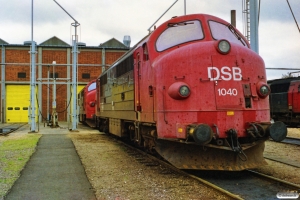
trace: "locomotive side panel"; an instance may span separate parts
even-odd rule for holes
[[[100,76],[99,108],[99,112],[97,114],[99,130],[103,131],[107,131],[113,134],[117,135],[122,137],[124,133],[124,127],[123,123],[126,121],[134,121],[136,115],[134,109],[134,86],[133,63],[133,58],[132,54],[127,57],[109,69],[104,75]]]
[[[155,92],[154,79],[153,70],[150,64],[148,53],[147,45],[145,44],[139,48],[133,53],[135,54],[134,59],[134,63],[135,91],[135,109],[137,116],[137,121],[145,122],[154,123],[155,119],[155,115],[154,100]]]

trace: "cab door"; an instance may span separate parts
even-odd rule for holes
[[[138,48],[135,53],[134,60],[135,85],[135,110],[137,114],[137,119],[144,122],[153,122],[154,120],[154,107],[153,98],[154,94],[153,79],[153,71],[148,58],[147,53],[146,47],[147,49],[147,47],[144,43],[144,45]]]

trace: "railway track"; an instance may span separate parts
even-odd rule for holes
[[[25,125],[27,123],[14,123],[10,124],[0,124],[0,136],[4,136],[17,130],[21,127]]]
[[[277,195],[284,193],[288,194],[294,192],[292,191],[297,191],[297,194],[300,190],[300,185],[298,185],[277,179],[273,177],[253,171],[249,170],[237,172],[211,171],[205,171],[189,172],[194,174],[194,176],[200,177],[205,180],[229,192],[238,196],[242,199],[249,199],[253,200],[264,199],[278,199]]]
[[[141,150],[123,141],[117,139],[117,142],[122,145],[124,145],[127,149],[127,151],[128,155],[133,157],[139,162],[144,165],[148,166],[152,166],[156,167],[159,166],[162,174],[179,174],[184,176],[189,177],[205,185],[226,196],[231,199],[236,199],[241,200],[242,198],[232,193],[227,191],[224,189],[205,180],[195,176],[194,175],[179,169],[168,163],[164,160],[159,157],[157,157]]]
[[[290,157],[281,155],[282,154],[276,154],[276,155],[265,152],[264,155],[265,158],[267,159],[281,163],[295,167],[300,168],[300,162]],[[300,138],[286,137],[287,138],[280,142],[281,143],[297,146],[297,147],[300,146]],[[273,142],[275,141],[271,140],[269,141]]]
[[[282,141],[280,142],[282,143],[291,144],[295,145],[300,146],[300,138],[287,137]]]
[[[295,184],[272,177],[252,170],[248,170],[236,172],[222,171],[202,171],[182,170],[178,169],[161,159],[149,154],[126,143],[122,142],[128,149],[128,154],[133,157],[138,161],[143,164],[147,166],[156,166],[160,165],[163,171],[165,171],[161,173],[178,173],[196,180],[209,187],[217,191],[230,198],[235,199],[249,199],[253,200],[258,199],[278,199],[277,196],[283,192],[290,191],[297,191],[297,194],[300,193],[300,185]]]
[[[138,162],[147,166],[151,166],[160,167],[162,171],[161,173],[177,173],[196,180],[209,187],[217,191],[230,198],[235,199],[278,199],[277,195],[283,192],[290,191],[296,191],[300,192],[300,185],[298,185],[277,179],[273,177],[250,170],[241,171],[237,172],[221,171],[202,171],[182,170],[178,169],[161,159],[147,153],[128,144],[118,140],[121,144],[127,146],[127,152],[129,156],[133,156]]]

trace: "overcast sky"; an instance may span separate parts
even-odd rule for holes
[[[78,31],[79,42],[84,42],[88,46],[97,46],[113,37],[122,42],[124,35],[130,35],[132,40],[131,45],[132,46],[148,33],[147,29],[161,16],[163,12],[173,4],[176,0],[56,0],[59,4],[67,10],[80,24]],[[259,26],[259,52],[268,68],[296,68],[300,70],[300,35],[289,8],[286,0],[261,0],[261,10]],[[33,39],[39,44],[55,36],[70,44],[74,33],[74,27],[70,25],[74,21],[52,0],[34,0],[34,24]],[[0,38],[11,44],[23,44],[23,41],[31,41],[31,0],[0,0],[1,9],[0,14]],[[230,10],[236,10],[237,16],[237,28],[243,33],[242,0],[186,0],[187,6],[187,14],[200,13],[210,14],[224,19],[230,23]],[[184,0],[179,0],[157,24],[157,26],[166,20],[174,16],[179,16],[184,14]],[[289,0],[299,25],[300,25],[300,0]],[[267,70],[268,79],[281,78],[282,74],[286,74],[292,71]]]

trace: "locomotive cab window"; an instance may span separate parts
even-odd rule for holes
[[[230,42],[238,44],[243,46],[247,46],[247,44],[245,40],[240,36],[238,32],[236,32],[234,28],[230,25],[229,26],[218,22],[213,21],[209,21],[209,24],[211,32],[213,38],[217,40],[224,39],[228,40]]]
[[[200,40],[204,38],[204,35],[200,21],[196,20],[192,20],[194,21],[188,21],[176,23],[170,23],[168,24],[168,28],[159,36],[156,42],[156,50],[160,52],[180,44],[186,43],[191,41]]]
[[[144,61],[148,61],[149,59],[149,57],[148,50],[146,42],[143,46],[143,59]]]
[[[88,91],[91,91],[96,89],[96,82],[92,83],[88,88]]]

